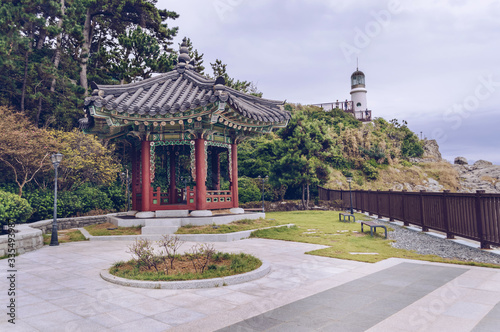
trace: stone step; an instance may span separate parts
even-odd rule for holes
[[[156,218],[168,218],[185,217],[189,216],[189,210],[159,210],[157,211],[156,212]]]
[[[149,234],[147,235],[156,234],[160,235],[163,234],[174,234],[177,230],[180,227],[176,226],[146,226],[148,227],[143,227],[140,232],[144,235]]]
[[[146,219],[145,222],[145,227],[149,227],[150,226],[154,227],[161,226],[173,226],[180,227],[181,225],[181,218],[167,218],[163,219]]]

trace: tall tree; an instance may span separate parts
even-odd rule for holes
[[[213,71],[213,78],[222,77],[226,80],[226,85],[236,90],[251,94],[262,98],[262,92],[259,92],[253,82],[245,81],[241,81],[230,77],[227,73],[227,64],[224,64],[220,59],[216,59],[215,63],[210,63]]]
[[[199,54],[198,50],[194,48],[192,42],[189,38],[185,38],[189,51],[189,55],[194,64],[193,64],[195,71],[201,74],[201,75],[205,75],[204,74],[205,67],[203,65],[203,58],[204,54]]]
[[[50,168],[49,154],[55,151],[56,143],[46,131],[35,127],[30,122],[22,113],[17,113],[5,107],[0,107],[0,126],[3,128],[0,132],[0,162],[7,166],[11,172],[12,178],[18,187],[18,195],[22,196],[24,186],[33,180],[38,173]]]
[[[93,54],[98,54],[101,47],[108,47],[113,48],[116,44],[118,36],[125,34],[127,30],[139,27],[147,31],[159,41],[160,45],[164,43],[169,44],[177,32],[178,28],[169,28],[164,21],[177,18],[179,16],[175,12],[164,10],[160,10],[155,7],[156,0],[84,0],[85,11],[79,57],[80,63],[80,84],[87,95],[88,89],[88,63]]]
[[[112,76],[120,81],[121,84],[133,82],[136,78],[146,79],[150,77],[153,72],[166,72],[172,70],[177,57],[175,53],[165,53],[164,46],[160,45],[154,36],[145,31],[140,27],[137,28],[119,36],[119,46],[105,54],[111,66]]]

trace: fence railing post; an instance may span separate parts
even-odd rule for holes
[[[410,225],[407,219],[406,214],[406,204],[407,196],[406,194],[407,190],[405,189],[403,190],[402,191],[402,210],[403,220],[404,226],[408,226]]]
[[[483,205],[481,204],[482,198],[482,194],[485,193],[485,190],[477,190],[476,193],[476,222],[478,234],[478,236],[480,240],[480,245],[481,249],[490,249],[490,245],[485,240],[483,224],[483,215],[481,206]]]
[[[421,222],[422,232],[428,232],[429,230],[429,228],[425,226],[425,220],[424,201],[424,196],[423,194],[427,191],[425,190],[420,190],[420,195],[419,193],[420,199],[420,206]]]
[[[379,198],[381,190],[378,189],[376,193],[376,213],[378,218],[381,218],[379,204]]]
[[[392,204],[391,206],[392,202],[391,197],[393,194],[393,190],[391,189],[389,189],[388,198],[389,210],[388,215],[389,213],[389,221],[394,221],[394,219],[392,213]]]
[[[368,203],[367,201],[368,210],[367,208],[369,216],[371,216],[375,213],[374,212],[371,207],[372,207],[372,200],[373,202],[372,191],[370,190],[368,190]]]
[[[365,212],[364,205],[364,192],[361,190],[357,191],[359,192],[359,203],[360,201],[359,205],[361,213],[364,213]]]
[[[448,201],[448,194],[451,190],[443,190],[442,200],[443,216],[445,230],[447,237],[447,239],[455,239],[454,235],[450,230],[449,226]]]

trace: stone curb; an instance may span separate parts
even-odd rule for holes
[[[246,282],[252,281],[263,277],[269,273],[271,269],[270,264],[263,260],[261,265],[258,269],[242,274],[218,278],[183,281],[147,281],[126,279],[112,275],[106,270],[101,271],[100,276],[105,280],[109,282],[123,286],[151,289],[194,289],[218,287],[240,284]]]
[[[295,224],[287,224],[283,225],[269,227],[244,231],[220,234],[168,234],[177,237],[181,240],[191,242],[230,242],[249,238],[252,232],[262,229],[266,229],[280,227],[291,227]],[[146,239],[154,241],[158,241],[162,238],[163,234],[155,235],[131,235],[109,236],[92,236],[84,229],[78,228],[86,238],[92,241],[133,241],[142,239]]]

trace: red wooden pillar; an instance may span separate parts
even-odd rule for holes
[[[201,138],[195,140],[195,151],[196,173],[196,210],[205,210],[207,205],[206,202],[206,174],[207,172],[205,156],[205,140]]]
[[[150,211],[151,195],[150,161],[150,142],[144,139],[141,143],[141,151],[142,185],[142,204],[141,211]]]
[[[169,204],[173,204],[177,203],[176,182],[176,177],[175,160],[176,162],[175,153],[175,148],[173,148],[171,152],[169,157],[170,159],[170,169],[166,171],[170,172],[170,178],[169,197]]]
[[[233,143],[232,145],[231,143],[231,151],[232,171],[232,180],[231,178],[232,186],[232,195],[233,207],[236,208],[239,206],[238,199],[238,171],[237,150],[237,144]]]
[[[132,186],[132,210],[136,210],[138,209],[137,202],[137,191],[138,193],[137,186],[139,173],[137,159],[138,158],[136,148],[133,144],[132,146],[130,156],[131,157],[132,171],[131,188]]]

